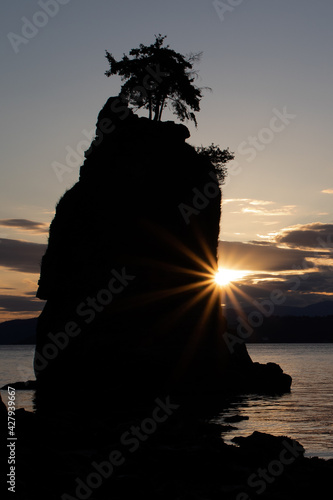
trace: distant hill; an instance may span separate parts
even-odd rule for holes
[[[266,310],[257,308],[253,305],[244,307],[243,312],[243,317],[248,322],[249,326],[244,329],[240,326],[239,316],[239,312],[231,308],[226,309],[222,312],[227,318],[229,332],[237,332],[237,327],[242,333],[248,328],[251,334],[246,339],[246,343],[259,343],[263,342],[278,343],[310,343],[325,342],[329,343],[333,342],[333,301],[325,301],[305,306],[307,307],[277,306],[271,309],[266,304]]]
[[[7,321],[0,324],[0,345],[6,345],[25,344],[34,345],[36,342],[36,332],[37,318],[32,318],[30,319],[20,319]]]
[[[254,333],[246,342],[333,342],[333,301],[326,301],[304,307],[279,306],[275,307],[272,315],[264,319],[263,324],[258,328],[254,328]],[[34,345],[36,342],[36,330],[37,318],[22,319],[7,321],[0,324],[0,345],[6,345],[25,344]],[[238,312],[231,308],[224,311],[230,328],[236,328],[238,324]],[[256,310],[254,306],[248,307],[244,308],[245,316]]]
[[[326,302],[321,302],[316,304],[312,304],[303,308],[299,308],[301,312],[305,310],[305,314],[300,314],[303,315],[312,317],[315,316],[328,316],[333,315],[333,301],[324,301]]]
[[[288,305],[275,306],[273,312],[268,316],[281,317],[287,316],[298,317],[324,317],[333,315],[333,301],[324,301],[303,307],[287,306]],[[227,308],[223,314],[227,317],[229,324],[234,324],[237,320],[239,314],[235,309],[231,308]],[[259,310],[253,305],[249,305],[251,306],[246,306],[241,310],[247,315],[254,311]]]
[[[240,332],[240,338],[245,331],[246,337],[245,343],[261,343],[265,342],[270,343],[333,343],[333,315],[322,317],[318,316],[314,317],[282,316],[273,316],[264,319],[259,326],[252,327],[245,323],[241,324],[240,322],[232,323],[228,323],[228,332],[237,335],[237,331]]]

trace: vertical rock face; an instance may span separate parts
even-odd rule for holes
[[[48,248],[43,258],[37,297],[48,300],[38,322],[35,367],[37,381],[36,404],[39,409],[55,408],[70,402],[74,407],[96,395],[103,397],[103,405],[133,404],[169,391],[185,392],[199,385],[210,386],[212,379],[219,382],[227,356],[220,342],[222,323],[218,294],[212,282],[217,265],[217,246],[219,230],[221,195],[212,165],[184,141],[190,136],[187,127],[170,122],[153,122],[135,115],[115,98],[110,98],[99,114],[96,137],[86,155],[80,174],[80,179],[59,201],[50,229]]]

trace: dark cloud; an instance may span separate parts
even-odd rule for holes
[[[247,243],[233,242],[220,242],[220,263],[221,267],[252,271],[242,280],[233,284],[232,291],[238,302],[242,307],[250,306],[254,301],[269,300],[272,293],[282,294],[284,301],[284,305],[303,306],[320,301],[333,299],[333,276],[331,262],[332,254],[322,247],[318,247],[318,236],[327,242],[332,231],[333,225],[316,223],[303,226],[297,226],[281,233],[276,243],[256,241]],[[230,299],[226,295],[224,302],[231,306]],[[282,241],[285,245],[288,240],[288,247],[282,247],[278,246]],[[316,263],[310,261],[320,258]],[[304,244],[301,248],[300,241]],[[295,244],[291,245],[292,240]]]
[[[333,310],[333,278],[332,273],[311,272],[302,274],[289,274],[280,276],[282,281],[271,280],[267,278],[263,281],[253,284],[249,282],[242,284],[235,283],[233,290],[233,294],[237,299],[238,304],[242,307],[246,307],[253,304],[254,301],[261,302],[269,300],[274,296],[278,296],[281,304],[291,306],[305,306],[319,301],[332,300],[332,312]],[[225,300],[229,306],[233,305],[227,296]]]
[[[311,272],[296,276],[294,275],[287,276],[287,280],[286,284],[288,287],[288,289],[298,289],[302,293],[332,294],[333,294],[333,277],[332,272],[328,271],[326,272]]]
[[[26,219],[1,219],[0,221],[0,225],[2,226],[21,229],[22,230],[26,230],[38,232],[43,233],[47,233],[49,230],[49,224],[33,221]]]
[[[41,259],[46,249],[46,244],[41,244],[9,239],[0,238],[0,265],[11,269],[15,271],[27,273],[40,273],[40,265]]]
[[[263,246],[272,246],[272,243],[268,241],[262,240],[263,241],[259,240],[253,240],[248,242],[251,244],[253,244]]]
[[[219,262],[222,267],[244,270],[274,272],[291,270],[296,268],[313,267],[314,265],[307,261],[306,267],[304,264],[305,259],[321,256],[321,252],[314,252],[291,248],[280,248],[274,245],[234,242],[226,242],[224,241],[219,243]],[[328,255],[323,253],[322,256]]]
[[[0,310],[8,312],[31,312],[35,311],[37,312],[41,311],[44,306],[44,302],[27,296],[18,296],[4,295],[0,295]]]
[[[333,248],[333,224],[325,224],[317,222],[309,224],[296,226],[284,229],[280,234],[276,236],[275,242],[286,244],[293,247],[302,247],[323,249],[328,248]]]

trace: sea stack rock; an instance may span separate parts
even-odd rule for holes
[[[94,402],[98,401],[99,411],[105,413],[149,406],[160,396],[171,395],[181,401],[198,401],[197,396],[251,392],[284,392],[290,389],[291,379],[278,368],[253,363],[242,340],[235,353],[231,353],[223,337],[226,327],[221,308],[219,290],[214,281],[214,275],[217,269],[217,251],[221,210],[221,192],[214,168],[208,158],[200,154],[186,142],[190,135],[186,126],[172,122],[156,122],[136,115],[115,96],[106,102],[98,117],[96,133],[80,171],[80,180],[60,199],[50,228],[48,246],[42,261],[37,297],[47,301],[37,323],[37,341],[35,357],[36,389],[35,403],[37,411],[53,412],[62,410],[95,412]]]
[[[47,250],[42,260],[37,296],[47,301],[38,321],[35,369],[37,381],[36,410],[60,409],[69,403],[73,410],[98,397],[103,408],[140,404],[152,401],[161,394],[211,389],[224,384],[223,375],[230,357],[222,338],[224,324],[221,312],[219,292],[212,281],[217,267],[217,249],[220,218],[221,192],[212,164],[185,141],[190,135],[186,126],[172,122],[157,122],[136,116],[118,97],[108,99],[98,117],[96,136],[85,156],[78,181],[59,201],[54,219],[51,223]]]

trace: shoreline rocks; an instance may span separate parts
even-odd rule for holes
[[[220,498],[228,500],[247,500],[255,498],[294,500],[306,498],[324,498],[331,481],[333,470],[333,460],[324,460],[304,457],[304,448],[296,441],[286,436],[277,436],[256,432],[246,437],[233,438],[236,445],[225,444],[221,436],[223,426],[185,415],[179,407],[163,422],[158,423],[153,432],[149,417],[153,416],[150,410],[134,417],[129,415],[115,426],[97,417],[93,420],[86,419],[83,408],[81,418],[64,411],[52,417],[43,417],[21,410],[17,412],[17,476],[15,499],[20,500],[68,500],[83,498],[128,500],[133,495],[145,494],[145,498],[157,500],[174,500],[182,498],[213,500]],[[1,453],[4,459],[5,447]],[[162,417],[161,410],[157,416]]]

